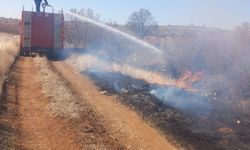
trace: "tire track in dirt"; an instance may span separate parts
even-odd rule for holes
[[[133,149],[138,150],[136,149],[163,150],[168,150],[177,149],[170,143],[156,130],[151,127],[146,123],[133,111],[127,107],[115,101],[115,97],[108,96],[101,94],[99,90],[89,78],[81,75],[77,72],[70,66],[64,62],[52,62],[52,65],[65,80],[67,80],[72,89],[76,94],[80,96],[82,100],[86,102],[99,116],[102,122],[112,135],[114,135],[119,141],[125,145],[127,149]]]

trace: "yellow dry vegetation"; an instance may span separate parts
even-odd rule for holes
[[[39,75],[37,78],[40,82],[42,86],[43,94],[44,94],[49,98],[50,102],[48,106],[49,112],[51,112],[56,116],[65,116],[71,118],[79,118],[80,112],[84,109],[79,102],[77,98],[73,93],[70,88],[67,87],[67,83],[55,72],[53,70],[46,58],[37,57],[34,60],[35,65]]]
[[[14,61],[15,59],[18,54],[18,47],[19,40],[18,36],[5,33],[0,33],[0,84],[1,86],[3,82],[6,77],[6,73],[7,73],[11,65]],[[0,93],[2,92],[2,88],[0,88]]]

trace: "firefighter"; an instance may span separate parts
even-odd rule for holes
[[[42,0],[34,0],[36,5],[36,11],[39,12],[40,12],[40,7]],[[45,4],[48,5],[49,5],[47,1],[48,0],[44,0]]]

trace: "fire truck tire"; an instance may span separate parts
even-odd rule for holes
[[[41,51],[39,54],[39,57],[43,57],[43,53]]]
[[[22,56],[26,56],[26,54],[24,50],[22,48],[20,51],[20,55]]]
[[[65,60],[68,56],[68,54],[64,51],[53,51],[55,52],[51,52],[47,54],[48,59],[56,61],[60,61]]]

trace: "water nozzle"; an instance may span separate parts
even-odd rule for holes
[[[49,7],[54,8],[54,7],[46,3],[44,3],[43,2],[42,7],[45,13],[46,6],[47,7]]]

